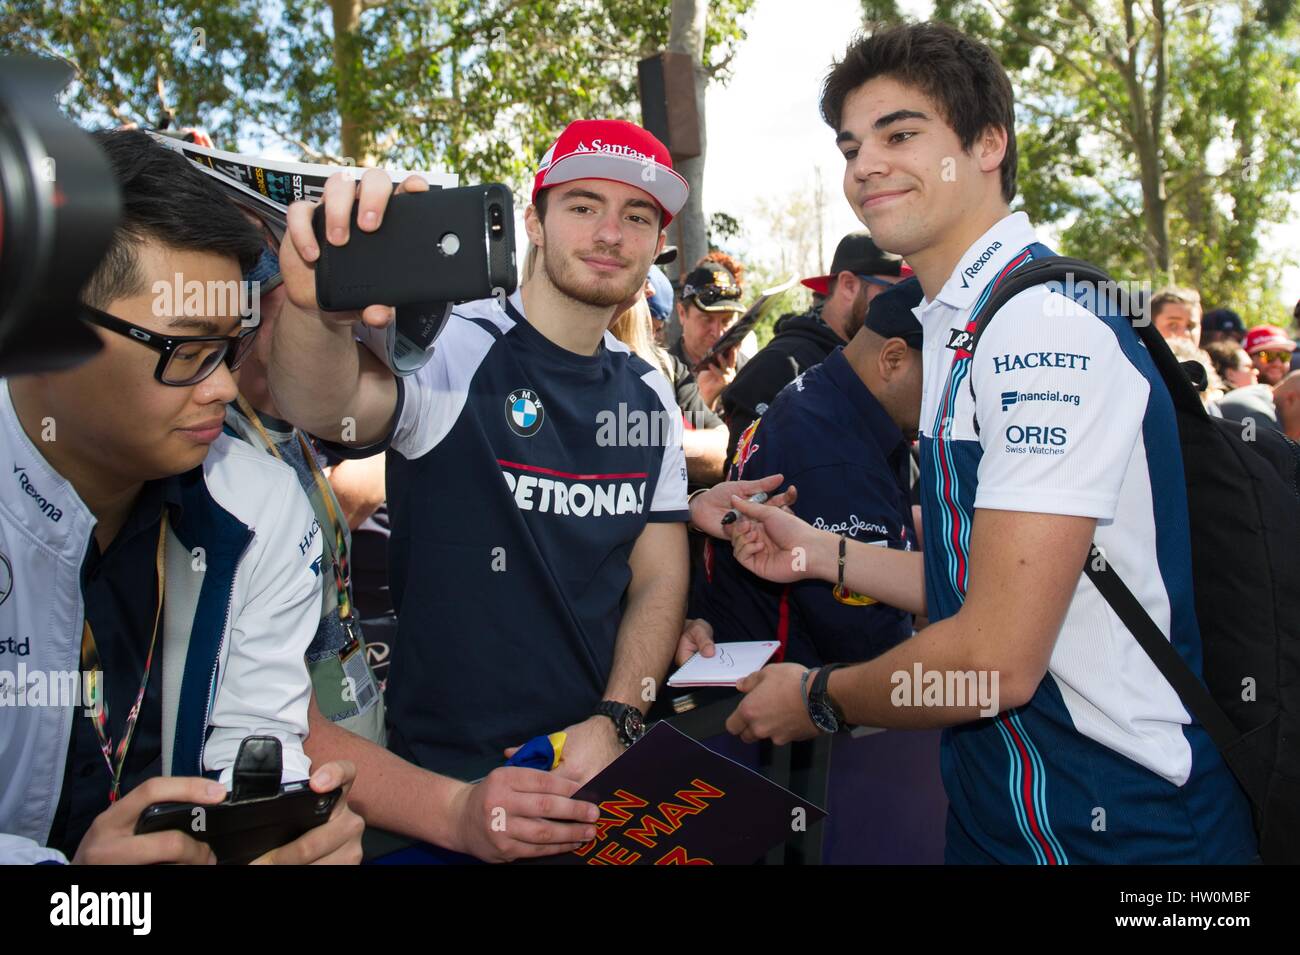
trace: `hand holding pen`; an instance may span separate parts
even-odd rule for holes
[[[735,522],[740,516],[739,512],[734,508],[730,508],[721,520],[721,524],[725,527]],[[748,498],[747,501],[756,504],[762,504],[768,501],[769,496],[766,492],[761,491]]]

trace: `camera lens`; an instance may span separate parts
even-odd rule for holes
[[[120,197],[107,159],[90,138],[62,115],[55,98],[73,76],[68,64],[22,55],[0,55],[0,221],[3,225],[3,241],[0,245],[0,374],[59,370],[73,366],[99,351],[99,337],[83,324],[77,295],[110,242],[120,211]]]

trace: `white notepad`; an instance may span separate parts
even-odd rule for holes
[[[698,652],[668,679],[668,685],[674,687],[732,686],[738,681],[762,668],[781,645],[776,641],[747,641],[715,644],[715,655],[711,657],[701,656]]]

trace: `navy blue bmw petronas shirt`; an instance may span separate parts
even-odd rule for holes
[[[647,523],[689,520],[681,416],[665,377],[607,333],[595,355],[578,355],[551,342],[526,320],[518,291],[503,308],[494,298],[457,306],[428,363],[417,374],[400,380],[393,433],[382,445],[348,452],[360,457],[388,447],[388,499],[391,523],[390,584],[400,625],[387,688],[390,747],[399,755],[434,771],[472,780],[503,763],[502,749],[583,721],[604,696],[628,582],[630,552]]]

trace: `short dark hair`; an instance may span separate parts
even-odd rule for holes
[[[948,125],[956,132],[963,150],[970,151],[977,138],[991,126],[1004,128],[1007,139],[1006,151],[1000,168],[1002,196],[1009,203],[1016,193],[1017,155],[1015,132],[1014,94],[1007,74],[989,47],[948,25],[934,22],[891,25],[870,34],[857,34],[842,59],[835,63],[824,81],[820,107],[823,120],[839,133],[844,101],[851,92],[878,76],[888,76],[922,91],[939,106]]]
[[[1227,373],[1240,367],[1242,356],[1250,363],[1250,358],[1242,347],[1232,340],[1211,342],[1203,346],[1203,350],[1208,354],[1217,374],[1226,381]]]
[[[103,307],[114,300],[146,291],[148,278],[142,274],[137,253],[139,244],[151,240],[173,249],[211,253],[237,259],[242,269],[252,268],[263,246],[263,235],[208,177],[182,156],[158,143],[142,130],[108,130],[94,133],[92,137],[107,157],[121,195],[122,214],[106,252],[82,291],[83,299],[92,306]]]

